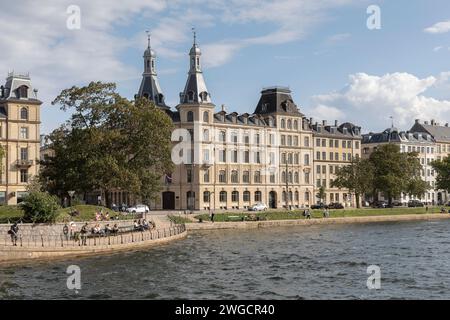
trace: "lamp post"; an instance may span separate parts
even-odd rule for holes
[[[68,191],[68,192],[70,199],[70,207],[72,207],[72,198],[74,197],[75,191]]]

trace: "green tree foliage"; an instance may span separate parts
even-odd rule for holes
[[[58,199],[57,197],[45,192],[35,191],[28,194],[20,205],[24,212],[23,220],[26,222],[39,223],[46,223],[55,222],[56,218],[58,214],[57,212],[59,208]]]
[[[373,168],[373,189],[376,193],[381,191],[386,196],[391,204],[394,197],[399,197],[402,192],[415,196],[421,196],[426,192],[428,185],[422,180],[420,175],[421,169],[421,165],[417,153],[413,152],[405,153],[401,153],[398,145],[391,144],[387,144],[379,147],[371,154],[369,160]]]
[[[0,145],[0,176],[3,172],[3,160],[5,156],[5,152],[4,147]]]
[[[125,190],[140,197],[147,204],[161,188],[160,179],[164,174],[171,171],[173,167],[171,159],[171,141],[172,123],[170,118],[147,99],[139,99],[135,101],[129,101],[115,92],[115,84],[109,83],[93,82],[84,88],[74,87],[63,91],[52,103],[60,105],[62,110],[73,112],[68,122],[51,133],[49,137],[54,155],[42,161],[41,180],[48,191],[62,198],[68,196],[68,191],[73,190],[79,193],[101,190],[106,196],[106,205],[110,206],[109,191],[116,189]]]
[[[450,156],[447,156],[441,160],[437,160],[432,162],[431,164],[433,168],[436,172],[436,189],[442,189],[450,192]]]
[[[332,187],[336,187],[341,189],[344,188],[349,190],[349,192],[355,194],[357,207],[360,208],[360,200],[363,194],[371,192],[373,189],[374,176],[373,175],[373,168],[371,162],[368,160],[363,160],[359,158],[357,159],[353,159],[350,164],[339,169],[336,173],[336,177],[333,181],[331,185]]]
[[[326,194],[324,186],[321,186],[318,191],[317,196],[316,194],[317,198],[321,201],[322,203],[326,196]]]

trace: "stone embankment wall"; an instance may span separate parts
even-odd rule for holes
[[[353,217],[332,218],[310,219],[275,220],[261,221],[227,222],[214,222],[190,223],[186,224],[187,231],[196,230],[206,230],[229,229],[250,229],[283,226],[305,226],[312,225],[335,224],[361,223],[382,222],[391,222],[410,221],[425,220],[450,219],[450,214],[410,214],[406,215],[395,215],[375,216]]]

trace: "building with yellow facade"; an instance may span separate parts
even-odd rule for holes
[[[41,102],[37,98],[37,90],[33,90],[29,74],[25,75],[9,73],[5,84],[0,86],[0,144],[4,151],[4,155],[1,165],[0,204],[16,204],[21,202],[26,193],[26,189],[31,177],[37,174],[39,169],[40,145],[40,110]]]

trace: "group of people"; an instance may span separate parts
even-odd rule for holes
[[[108,212],[104,213],[102,208],[101,210],[96,212],[95,217],[95,221],[106,221],[110,220],[110,217]]]
[[[17,222],[16,222],[10,227],[10,231],[9,229],[8,233],[11,237],[11,239],[13,246],[17,246],[17,242],[19,233],[19,227]]]
[[[155,228],[155,224],[153,221],[149,222],[145,219],[140,219],[138,220],[134,220],[134,231],[146,231]]]

